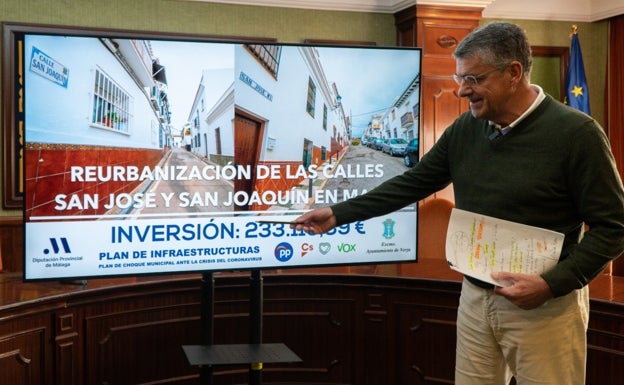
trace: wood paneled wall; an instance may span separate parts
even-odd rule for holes
[[[357,275],[265,275],[264,279],[263,343],[283,343],[302,359],[301,363],[265,364],[262,375],[264,384],[366,385],[389,384],[453,384],[455,352],[455,322],[461,282]],[[0,289],[17,294],[26,290],[33,299],[10,305],[0,305],[0,383],[37,385],[60,384],[175,384],[182,385],[199,384],[199,369],[190,365],[181,346],[200,344],[200,280],[196,277],[179,278],[103,284],[92,281],[84,288],[64,288],[56,284],[28,284],[2,281]],[[624,384],[624,312],[621,304],[592,301],[589,331],[588,384]],[[245,344],[249,342],[249,276],[216,276],[214,344]],[[248,383],[248,365],[214,366],[213,383],[217,385]]]
[[[0,254],[2,270],[16,272],[23,271],[23,254],[24,246],[23,223],[22,217],[0,217]]]
[[[467,7],[452,7],[421,5],[417,5],[396,15],[397,35],[397,44],[404,46],[421,47],[423,51],[421,79],[421,106],[419,138],[419,143],[422,154],[426,153],[438,139],[450,123],[464,111],[468,109],[467,100],[457,97],[457,86],[451,76],[455,71],[455,64],[452,53],[459,42],[470,32],[477,27],[481,18],[481,8]],[[452,186],[434,194],[435,197],[442,198],[454,201]]]
[[[606,125],[617,166],[620,171],[620,175],[624,177],[624,108],[624,71],[624,52],[621,45],[624,38],[624,15],[610,19],[609,24],[609,53],[606,84],[606,93],[605,114],[607,122]],[[621,257],[612,263],[612,274],[622,276],[624,276],[624,257]]]

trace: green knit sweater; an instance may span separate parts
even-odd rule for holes
[[[357,220],[362,220],[392,212],[426,197],[452,183],[457,208],[490,216],[553,230],[567,234],[559,264],[554,269],[542,275],[556,296],[564,295],[587,284],[624,250],[624,193],[607,138],[602,129],[591,117],[562,104],[547,95],[541,104],[506,135],[494,140],[489,138],[493,131],[486,120],[476,119],[468,112],[461,115],[444,133],[428,153],[412,168],[380,185],[366,194],[331,206],[339,225]],[[584,223],[590,227],[579,242],[579,236]]]

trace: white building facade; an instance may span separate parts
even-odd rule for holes
[[[166,96],[165,84],[156,80],[153,74],[154,65],[148,42],[133,40],[29,35],[26,40],[27,66],[26,70],[30,75],[25,83],[27,95],[38,95],[37,100],[27,100],[27,141],[32,142],[84,145],[94,144],[115,147],[150,148],[162,148],[168,144],[167,134],[170,129],[168,122],[168,102]],[[51,67],[63,75],[50,76]]]

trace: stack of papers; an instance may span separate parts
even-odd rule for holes
[[[490,273],[499,271],[530,274],[540,274],[549,270],[557,264],[560,256],[564,238],[564,234],[549,230],[504,220],[454,208],[450,218],[446,242],[446,259],[451,268],[465,275],[499,286],[509,286],[507,282],[494,281]]]

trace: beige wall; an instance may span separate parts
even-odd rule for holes
[[[317,11],[268,7],[238,6],[189,1],[166,0],[1,0],[0,5],[0,22],[50,24],[85,27],[197,34],[210,34],[251,37],[270,37],[282,42],[293,43],[301,42],[306,38],[317,39],[373,41],[380,45],[394,45],[396,37],[393,15],[376,13]],[[580,38],[590,90],[590,100],[593,115],[601,122],[603,118],[603,101],[607,43],[607,22],[578,23]],[[509,20],[517,23],[525,28],[533,45],[569,46],[568,36],[572,23],[517,20]],[[0,209],[0,216],[21,215],[21,211]],[[0,104],[0,118],[3,112]]]
[[[239,6],[192,1],[167,0],[3,0],[0,4],[0,18],[4,21],[58,24],[76,26],[204,34],[212,34],[276,38],[282,42],[301,42],[304,38],[376,41],[380,45],[394,45],[395,41],[394,17],[390,14],[306,10],[269,7]]]
[[[578,34],[581,47],[590,95],[590,107],[592,116],[600,123],[604,124],[604,95],[606,76],[608,31],[608,21],[603,21],[588,23],[520,20],[505,20],[518,24],[526,30],[531,44],[541,46],[553,46],[570,47],[570,41],[569,37],[573,24],[578,26]],[[483,19],[482,24],[493,20]]]
[[[200,34],[276,38],[279,42],[296,43],[301,42],[305,39],[319,39],[373,41],[382,46],[395,45],[396,39],[394,16],[390,14],[304,10],[269,7],[241,6],[188,1],[166,0],[2,0],[0,4],[0,22],[49,24],[97,28]],[[20,210],[5,210],[0,207],[0,216],[22,215]],[[0,118],[3,113],[0,105]]]

